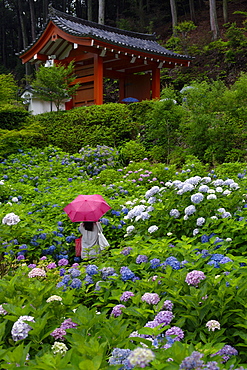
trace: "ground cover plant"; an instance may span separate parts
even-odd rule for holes
[[[139,162],[130,162],[126,167],[120,166],[118,153],[113,148],[104,146],[81,148],[80,152],[72,155],[50,146],[43,149],[32,149],[9,156],[0,163],[0,241],[1,245],[0,284],[0,361],[2,369],[28,368],[37,369],[76,369],[93,370],[149,368],[154,369],[241,369],[247,368],[246,347],[247,343],[246,328],[246,220],[247,216],[246,165],[237,163],[228,163],[211,170],[193,157],[189,157],[182,168],[151,163],[145,158]],[[101,194],[112,208],[101,219],[105,235],[111,244],[97,259],[83,260],[74,256],[74,240],[79,234],[77,224],[70,221],[62,209],[79,194],[97,194]]]

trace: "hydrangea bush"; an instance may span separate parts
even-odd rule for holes
[[[1,277],[0,282],[0,364],[3,369],[29,368],[34,369],[83,369],[98,370],[147,368],[154,369],[245,369],[247,364],[246,347],[246,224],[247,214],[245,167],[241,172],[243,176],[232,173],[230,178],[221,169],[220,176],[199,164],[187,164],[179,171],[154,165],[145,160],[138,165],[131,163],[125,168],[102,160],[113,152],[106,148],[86,148],[72,158],[58,149],[49,147],[40,152],[35,150],[9,157],[0,163],[2,178],[0,182],[1,199],[0,210]],[[62,209],[80,193],[101,194],[112,207],[101,219],[104,232],[111,245],[94,260],[82,260],[74,255],[74,240],[79,235],[78,224],[73,224]],[[89,174],[78,159],[82,154],[100,170]],[[111,169],[111,180],[106,182],[107,174]],[[94,164],[93,157],[101,158]],[[110,169],[102,168],[107,162]]]

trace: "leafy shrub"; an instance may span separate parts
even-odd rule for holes
[[[37,119],[44,128],[42,132],[46,139],[38,143],[38,145],[50,144],[57,146],[70,153],[75,153],[83,146],[89,145],[92,147],[99,145],[106,145],[112,147],[116,147],[129,140],[135,137],[137,133],[137,128],[136,124],[130,122],[128,108],[123,104],[110,103],[98,106],[82,107],[63,112],[52,112],[39,115]]]
[[[145,158],[146,154],[146,150],[144,146],[139,142],[137,141],[131,140],[126,143],[120,148],[120,157],[124,164],[126,164],[131,161],[137,162]]]
[[[19,129],[26,125],[30,116],[30,113],[23,108],[18,107],[9,104],[1,106],[0,107],[0,129],[10,130]]]

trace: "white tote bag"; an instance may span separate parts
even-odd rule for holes
[[[99,222],[95,223],[97,224],[98,230],[99,231],[98,234],[98,238],[99,242],[100,250],[102,250],[107,247],[109,246],[109,244],[102,231],[102,228]]]

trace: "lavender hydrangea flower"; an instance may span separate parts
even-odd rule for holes
[[[126,256],[129,255],[132,250],[132,248],[130,247],[125,247],[120,253]]]
[[[33,328],[24,321],[35,322],[34,317],[30,316],[20,316],[16,322],[14,324],[12,328],[11,333],[13,340],[16,341],[21,340],[27,338],[29,331]]]
[[[192,285],[196,287],[197,287],[200,281],[206,279],[206,278],[205,274],[202,271],[194,270],[190,272],[189,272],[186,277],[185,281],[188,285]]]
[[[71,276],[72,278],[76,278],[81,275],[80,269],[79,271],[77,268],[70,268],[68,271],[68,272]]]
[[[186,216],[189,216],[196,212],[196,209],[194,205],[189,205],[191,206],[186,207],[184,211]]]
[[[158,230],[158,227],[155,225],[153,225],[149,227],[148,230],[149,233],[153,233]]]
[[[110,276],[116,275],[116,273],[114,269],[115,268],[109,267],[105,267],[100,270],[100,271],[102,275],[102,277],[104,280],[108,278]]]
[[[225,345],[224,347],[217,352],[216,351],[215,355],[219,355],[223,356],[224,361],[226,361],[231,357],[229,356],[238,355],[238,351],[233,347],[230,345]]]
[[[167,310],[168,311],[161,311],[155,316],[154,321],[156,321],[160,324],[169,325],[172,320],[174,316],[172,312]]]
[[[195,193],[197,194],[193,194],[191,197],[191,202],[197,204],[198,204],[203,201],[204,197],[205,196],[201,193]]]
[[[112,350],[111,356],[109,359],[109,364],[112,365],[125,365],[119,369],[130,369],[133,367],[126,367],[126,363],[125,361],[129,355],[130,355],[131,351],[130,349],[126,349],[114,348],[113,352]]]
[[[136,263],[139,264],[148,262],[148,257],[145,255],[138,255],[136,259]]]
[[[111,313],[111,316],[114,316],[115,318],[121,315],[122,313],[122,308],[125,308],[125,306],[121,304],[117,304],[119,305],[114,306]]]
[[[138,347],[132,351],[128,357],[128,359],[129,363],[133,366],[144,368],[149,365],[150,362],[154,360],[155,356],[151,349],[143,348]]]
[[[124,292],[123,292],[120,298],[120,301],[124,301],[124,302],[128,301],[131,297],[134,297],[134,293],[130,291],[126,291]]]
[[[86,268],[86,273],[91,276],[99,273],[98,267],[95,265],[88,265]]]
[[[201,217],[197,219],[196,224],[198,226],[202,226],[205,222],[206,221],[205,218]]]
[[[46,267],[48,269],[52,269],[57,267],[56,263],[54,262],[49,263]]]
[[[204,364],[204,360],[203,362],[201,359],[204,355],[201,353],[197,351],[193,351],[191,355],[185,358],[180,365],[179,369],[191,370],[196,369],[201,369]]]
[[[141,298],[141,299],[143,302],[147,302],[149,304],[157,304],[160,300],[160,298],[158,294],[156,293],[144,293]]]
[[[0,315],[5,315],[9,313],[4,309],[4,307],[3,306],[7,304],[5,303],[4,303],[0,305]]]
[[[168,336],[175,335],[175,337],[173,337],[174,342],[175,341],[179,341],[184,338],[184,333],[182,329],[176,326],[174,326],[172,327],[167,330],[166,330],[165,334],[166,338]]]
[[[180,214],[180,212],[176,209],[172,209],[169,213],[170,216],[176,219],[177,218],[179,218]]]

